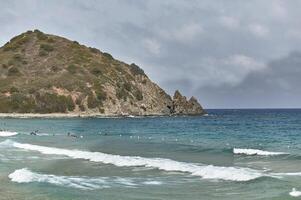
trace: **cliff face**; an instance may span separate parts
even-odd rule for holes
[[[129,64],[116,60],[109,54],[94,48],[87,47],[76,42],[57,36],[45,34],[37,30],[27,32],[15,37],[9,42],[0,48],[0,113],[81,113],[85,114],[94,113],[102,115],[159,115],[182,114],[203,114],[204,112],[202,108],[195,98],[191,98],[188,102],[179,92],[176,92],[173,99],[163,90],[156,84],[151,81],[140,67],[134,64]]]

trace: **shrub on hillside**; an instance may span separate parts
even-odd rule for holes
[[[19,92],[18,88],[14,87],[13,85],[10,89],[10,93],[15,93]]]
[[[27,113],[34,112],[35,104],[35,102],[33,98],[32,97],[28,97],[24,95],[19,93],[14,93],[16,94],[12,94],[10,97],[1,97],[0,100],[0,112],[3,113],[9,113],[14,112],[23,113]]]
[[[29,36],[28,38],[25,34],[21,34],[21,35],[15,37],[5,44],[3,49],[4,51],[8,51],[12,50],[13,51],[21,47],[21,45],[22,45],[28,42],[29,40]]]
[[[116,92],[116,95],[119,100],[123,99],[125,102],[127,100],[128,92],[122,87],[123,88],[118,88]]]
[[[95,48],[89,47],[89,50],[93,53],[101,53],[100,50],[99,50]]]
[[[77,66],[73,64],[70,64],[67,68],[67,69],[70,73],[75,74],[77,71]]]
[[[52,46],[48,44],[41,44],[40,47],[40,49],[46,51],[46,52],[50,52],[54,50],[53,46]]]
[[[49,53],[44,50],[40,49],[39,52],[39,56],[44,57],[42,56],[47,56],[48,54]]]
[[[102,91],[96,91],[96,95],[97,99],[101,102],[106,100],[107,98],[107,96],[105,92],[101,90]]]
[[[125,90],[130,91],[131,91],[131,87],[132,88],[130,83],[126,82],[125,82],[123,86]]]
[[[48,43],[54,43],[56,41],[52,38],[50,36],[47,40]]]
[[[91,73],[95,75],[96,76],[98,76],[102,74],[102,72],[98,67],[94,67],[91,71]]]
[[[46,40],[48,38],[47,35],[40,31],[36,29],[36,30],[33,31],[37,34],[37,38],[40,40]]]
[[[2,64],[2,68],[7,69],[8,67],[8,65],[6,64]]]
[[[144,69],[142,69],[138,66],[135,64],[133,62],[130,66],[130,68],[131,72],[135,75],[145,75],[144,71],[142,70]]]
[[[21,73],[17,67],[14,66],[8,69],[8,76],[14,76],[22,74]]]
[[[98,106],[98,102],[96,98],[95,98],[93,94],[89,94],[88,97],[87,101],[88,105],[89,106],[87,107],[92,109],[97,107]]]
[[[138,101],[144,100],[143,99],[143,95],[141,91],[137,89],[134,93],[135,96]]]
[[[104,51],[103,56],[109,59],[113,59],[113,56],[110,54],[106,52],[105,53]]]
[[[68,111],[73,111],[75,107],[75,106],[71,97],[72,96],[66,96],[49,93],[41,94],[38,93],[36,96],[37,105],[36,110],[36,112],[41,113],[64,113]]]

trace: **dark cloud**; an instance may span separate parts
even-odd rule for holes
[[[264,108],[268,107],[273,108],[293,108],[300,107],[301,91],[301,52],[293,52],[283,58],[275,60],[269,63],[267,69],[250,73],[240,84],[232,87],[228,85],[224,85],[219,87],[202,87],[198,89],[198,93],[208,94],[203,96],[207,99],[204,99],[222,108],[232,107],[249,108]]]
[[[144,1],[124,0],[98,1],[92,0],[82,1],[78,0],[52,1],[27,0],[21,1],[13,0],[9,1],[0,0],[1,46],[13,36],[30,29],[38,28],[45,32],[64,36],[90,46],[94,46],[104,51],[110,52],[115,57],[130,63],[134,62],[143,67],[150,77],[170,93],[179,88],[184,94],[197,96],[205,107],[286,107],[290,106],[301,107],[298,85],[298,78],[301,74],[296,60],[299,54],[289,52],[300,51],[301,44],[300,11],[301,2],[297,0],[286,1],[278,0],[231,1],[223,0],[212,1],[208,0],[199,1],[195,0],[188,1],[168,0],[148,0]]]

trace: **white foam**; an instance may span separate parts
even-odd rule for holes
[[[28,150],[37,151],[43,154],[61,155],[76,159],[83,159],[88,160],[94,162],[100,162],[106,164],[112,164],[119,167],[141,167],[154,168],[165,171],[172,172],[177,172],[188,173],[194,176],[198,176],[207,179],[217,179],[233,181],[247,181],[255,179],[263,176],[262,171],[254,170],[249,168],[233,167],[224,167],[183,162],[175,161],[170,159],[158,158],[147,158],[136,156],[125,156],[115,155],[98,152],[94,152],[75,150],[71,150],[59,148],[48,147],[36,145],[28,144],[24,144],[16,142],[10,140],[5,142],[1,145],[9,145],[14,147],[23,149]]]
[[[255,149],[246,149],[234,148],[233,151],[234,154],[237,154],[252,155],[269,156],[278,155],[282,155],[287,154],[289,153],[281,152],[272,152],[266,151]]]
[[[285,173],[270,173],[271,176],[277,178],[283,178],[283,176],[301,176],[301,172],[289,172]]]
[[[297,191],[294,187],[291,192],[288,194],[293,197],[297,197],[301,196],[301,191]]]
[[[13,136],[19,134],[16,132],[4,131],[0,131],[0,137],[6,137]]]
[[[44,133],[37,133],[37,136],[50,136],[51,135],[52,136],[54,134]]]
[[[162,185],[162,182],[158,181],[146,181],[144,182],[143,183],[143,184],[148,185]]]
[[[136,186],[132,179],[128,178],[112,177],[114,178],[102,177],[92,177],[64,176],[60,176],[44,174],[36,173],[29,170],[25,168],[16,170],[8,176],[13,182],[22,183],[27,183],[36,182],[53,184],[58,186],[71,187],[86,190],[91,190],[104,188],[108,188],[112,186],[120,186],[131,187]]]

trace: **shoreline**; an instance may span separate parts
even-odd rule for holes
[[[39,113],[0,113],[0,118],[114,118],[131,117],[135,117],[137,116],[129,115],[107,115],[96,113],[47,113],[43,114]],[[165,116],[163,115],[153,115],[156,116]],[[140,116],[139,114],[138,117]]]
[[[48,113],[44,114],[38,113],[0,113],[0,119],[3,118],[14,118],[18,119],[37,118],[46,118],[44,119],[51,118],[100,118],[135,118],[154,117],[168,117],[187,116],[205,116],[208,114],[192,115],[171,115],[161,114],[141,115],[132,115],[128,114],[118,115],[108,115],[96,113]]]

